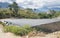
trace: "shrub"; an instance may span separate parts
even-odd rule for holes
[[[1,24],[2,24],[1,20],[0,23]]]
[[[4,27],[6,24],[0,21],[0,25],[1,23]]]
[[[32,29],[30,26],[26,25],[21,27],[17,26],[5,26],[4,28],[4,32],[11,32],[17,35],[22,35],[20,36],[26,35],[33,30]]]

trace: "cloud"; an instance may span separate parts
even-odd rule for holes
[[[10,0],[0,0],[0,2],[5,2],[12,3],[12,1]]]
[[[16,0],[16,1],[19,5],[20,6],[24,7],[25,8],[33,8],[31,9],[37,8],[35,9],[40,8],[46,7],[49,8],[56,7],[60,7],[60,0]],[[0,0],[0,1],[5,2],[9,2],[10,3],[12,1],[8,0]]]
[[[60,0],[21,0],[23,1],[19,0],[21,1],[16,0],[17,2],[18,4],[19,2],[19,6],[21,3],[22,7],[27,8],[34,8],[32,9],[37,8],[38,8],[49,7],[47,8],[51,7],[55,7],[56,5],[56,7],[60,6]]]

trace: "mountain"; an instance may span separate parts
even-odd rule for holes
[[[49,9],[54,10],[55,10],[59,11],[60,9],[59,7],[50,7],[52,8],[45,7],[41,7],[43,8],[39,8],[33,11],[38,12],[45,12],[49,10]],[[7,8],[10,3],[6,2],[0,2],[0,8]],[[18,4],[20,8],[22,8],[23,10],[22,4]]]
[[[60,9],[59,7],[54,7],[49,9],[54,10],[55,10],[59,11]]]
[[[9,4],[10,3],[4,2],[0,2],[0,8],[7,8]]]
[[[51,8],[45,7],[41,8],[39,8],[34,11],[39,12],[45,12],[49,10],[51,10],[60,11],[60,8],[58,7],[53,7]]]

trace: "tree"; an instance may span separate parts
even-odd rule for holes
[[[49,10],[50,14],[55,14],[57,12],[54,10]]]
[[[12,2],[14,3],[9,5],[9,9],[13,11],[13,12],[17,14],[19,6],[18,5],[16,2]]]
[[[26,10],[29,12],[33,12],[33,9],[27,8]]]

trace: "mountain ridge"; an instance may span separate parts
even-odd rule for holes
[[[60,9],[59,7],[47,8],[49,7],[41,7],[43,8],[38,8],[34,11],[39,12],[43,12],[44,11],[45,12],[49,10],[49,9],[54,10],[55,10],[59,11]],[[5,2],[0,2],[0,8],[8,8],[8,5],[11,3]],[[23,9],[23,7],[18,4],[20,8],[21,6]]]

